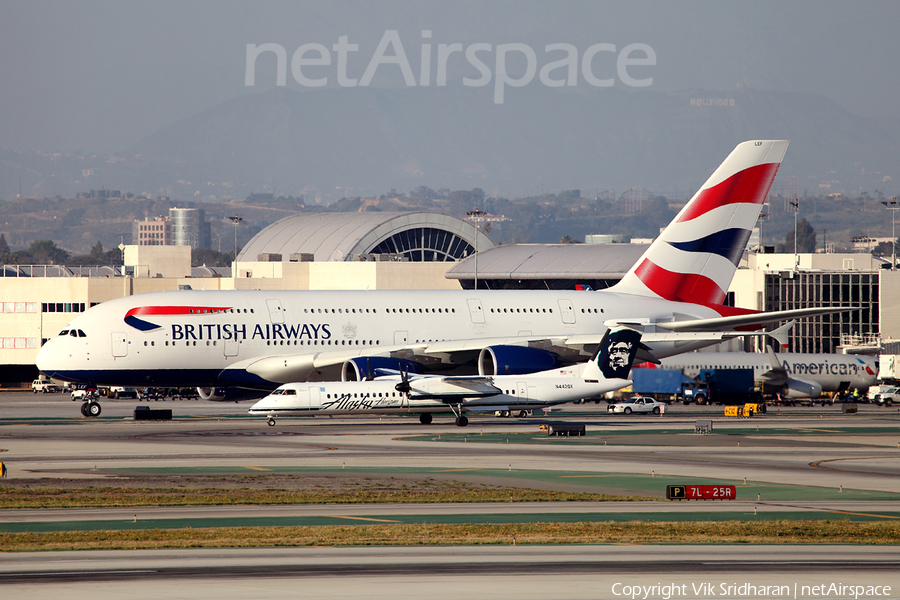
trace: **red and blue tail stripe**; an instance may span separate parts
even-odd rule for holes
[[[721,305],[739,263],[787,147],[788,141],[752,141],[739,144],[656,240],[637,263],[615,287],[616,292],[663,298],[668,300],[708,305]]]

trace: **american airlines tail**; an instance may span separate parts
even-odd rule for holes
[[[706,305],[721,305],[789,143],[786,139],[765,141],[749,141],[739,144],[685,206],[626,275],[611,291]]]

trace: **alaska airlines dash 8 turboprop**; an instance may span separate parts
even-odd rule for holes
[[[281,386],[251,407],[248,413],[266,415],[269,426],[274,426],[276,416],[371,414],[419,414],[420,423],[431,424],[433,414],[454,413],[457,426],[464,427],[469,423],[465,412],[522,412],[591,397],[628,386],[632,383],[627,377],[640,344],[640,332],[627,328],[618,328],[607,332],[590,361],[569,367],[518,375],[469,376],[411,375],[405,372],[378,376],[360,381],[309,383],[290,383]]]
[[[680,368],[687,376],[696,377],[703,369],[726,368],[753,368],[755,380],[773,388],[785,398],[818,398],[824,392],[845,391],[855,389],[863,390],[875,384],[878,368],[876,359],[870,356],[847,354],[776,353],[770,347],[767,353],[729,352],[708,352],[690,353],[662,359],[662,368]]]
[[[218,388],[274,389],[287,382],[357,378],[369,369],[388,368],[445,373],[463,367],[482,374],[516,374],[540,371],[585,360],[611,325],[639,325],[644,331],[642,342],[649,350],[638,357],[650,361],[714,344],[785,319],[835,312],[834,308],[809,308],[768,313],[723,306],[725,294],[787,147],[788,141],[748,141],[738,145],[618,284],[605,291],[477,290],[443,291],[176,291],[141,294],[103,302],[76,317],[38,352],[37,366],[46,376],[65,381],[132,386],[199,387],[201,397],[214,400]],[[91,403],[86,414],[99,415],[101,406]],[[399,358],[411,361],[399,367]]]

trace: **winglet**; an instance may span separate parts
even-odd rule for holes
[[[767,334],[770,337],[776,340],[783,348],[787,348],[788,344],[788,336],[790,331],[797,322],[793,320]]]

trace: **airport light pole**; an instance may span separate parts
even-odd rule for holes
[[[794,270],[796,271],[799,266],[799,259],[797,241],[798,216],[799,212],[799,199],[794,199],[796,200],[790,201],[790,205],[793,207],[794,217],[794,247],[795,261]]]
[[[236,266],[237,250],[237,229],[243,218],[236,215],[230,217],[230,219],[234,225],[234,253],[233,262]]]
[[[475,247],[474,268],[475,272],[474,283],[474,290],[478,289],[477,267],[478,249],[478,235],[480,231],[479,223],[487,213],[476,208],[474,211],[467,211],[466,214],[469,219],[475,223],[476,232],[475,239]]]
[[[768,219],[770,215],[768,212],[761,212],[758,218],[759,224],[759,242],[757,252],[758,254],[764,248],[763,233],[763,225],[764,221]]]
[[[900,209],[900,203],[895,196],[889,201],[881,201],[882,204],[891,211],[892,217],[892,257],[891,270],[895,270],[896,266],[896,245],[895,222],[894,216],[896,210]]]

